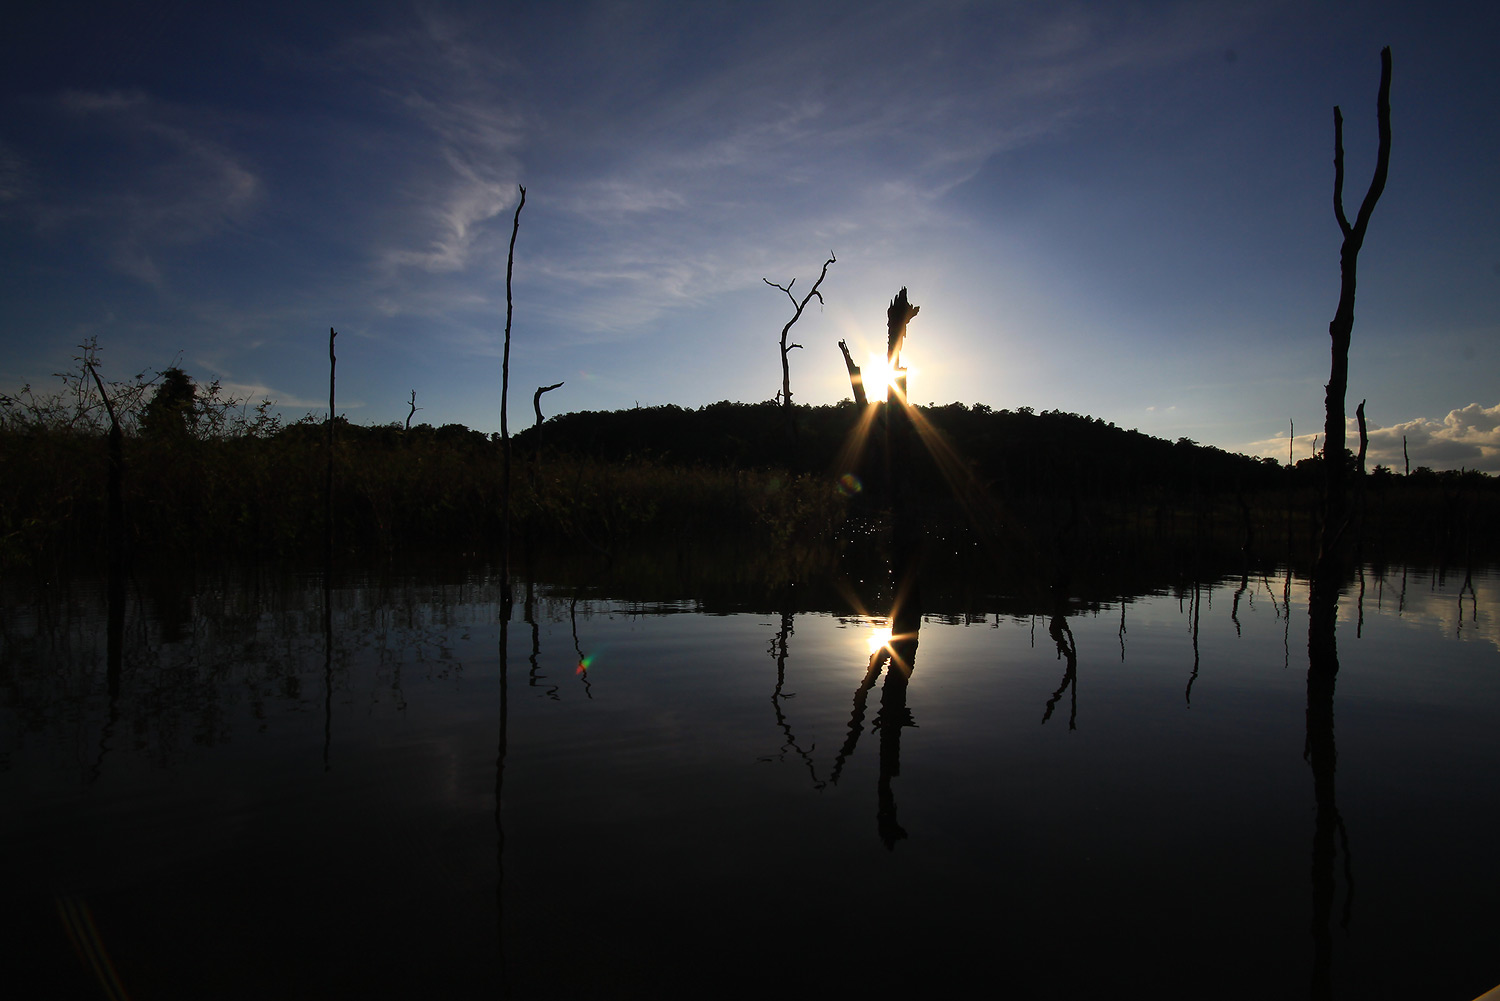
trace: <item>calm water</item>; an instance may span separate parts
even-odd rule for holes
[[[1474,997],[1500,982],[1500,793],[1500,577],[1394,569],[1351,581],[1338,606],[1336,684],[1309,686],[1307,585],[1277,573],[1175,581],[1150,593],[1065,601],[998,595],[927,599],[918,632],[880,646],[881,608],[858,608],[858,586],[736,600],[622,600],[601,591],[518,582],[502,660],[499,583],[481,572],[336,587],[327,606],[317,578],[131,586],[121,642],[108,644],[103,587],[76,586],[8,596],[0,636],[0,833],[7,898],[6,970],[23,985],[42,975],[56,996],[154,998],[680,996],[960,994],[1055,998],[1139,985],[1162,997]]]

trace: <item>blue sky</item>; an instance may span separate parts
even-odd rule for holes
[[[827,403],[849,394],[837,340],[847,338],[860,356],[883,341],[885,304],[903,284],[921,310],[907,342],[914,400],[1077,411],[1160,436],[1285,457],[1290,419],[1304,458],[1319,427],[1341,238],[1332,211],[1332,106],[1345,112],[1346,208],[1353,217],[1373,169],[1380,47],[1393,47],[1391,172],[1361,257],[1348,406],[1368,398],[1373,459],[1399,465],[1403,433],[1414,465],[1500,469],[1500,116],[1494,4],[1232,3],[927,3],[275,4],[236,14],[201,4],[32,6],[0,40],[0,388],[47,384],[83,338],[97,337],[108,376],[176,365],[242,395],[274,397],[293,416],[326,405],[326,331],[338,328],[340,411],[361,424],[403,420],[414,388],[422,420],[498,430],[506,251],[518,183],[529,190],[517,249],[510,427],[529,426],[534,388],[564,380],[545,400],[547,412],[772,398],[781,385],[777,339],[791,305],[762,278],[806,289],[831,250],[839,259],[795,332],[791,383],[798,403]]]

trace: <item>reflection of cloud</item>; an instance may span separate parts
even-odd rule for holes
[[[1428,624],[1446,636],[1486,642],[1500,650],[1500,584],[1500,578],[1478,574],[1472,576],[1473,595],[1466,593],[1460,598],[1463,575],[1449,573],[1441,584],[1437,584],[1426,574],[1412,572],[1407,575],[1402,606],[1398,613],[1396,607],[1400,575],[1385,578],[1384,614],[1399,614],[1406,622]],[[1356,614],[1352,602],[1341,601],[1340,616],[1346,619]],[[1371,602],[1367,596],[1365,614],[1370,614]]]
[[[1405,467],[1405,455],[1409,453],[1412,469],[1424,466],[1437,469],[1469,468],[1491,473],[1500,473],[1500,404],[1490,407],[1472,403],[1452,411],[1441,421],[1421,417],[1384,427],[1369,427],[1368,432],[1367,469],[1380,464],[1401,472]],[[1287,438],[1278,436],[1241,446],[1246,453],[1284,460],[1287,454]],[[1318,433],[1297,436],[1296,459],[1310,456],[1313,440],[1322,436]],[[1356,420],[1351,416],[1347,422],[1348,448],[1358,450],[1358,429]]]

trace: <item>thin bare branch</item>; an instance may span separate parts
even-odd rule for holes
[[[1342,139],[1343,121],[1340,108],[1336,105],[1333,110],[1335,135],[1335,146],[1334,165],[1335,169],[1334,192],[1334,210],[1342,233],[1346,237],[1350,234],[1351,229],[1342,204],[1342,192],[1344,177],[1344,155]]]
[[[778,396],[786,414],[789,436],[795,436],[795,428],[793,416],[788,357],[789,351],[803,345],[788,342],[789,331],[800,318],[808,303],[816,296],[822,305],[824,301],[819,289],[832,263],[836,263],[836,256],[830,250],[830,257],[823,265],[817,280],[799,303],[791,291],[795,278],[784,287],[763,277],[763,283],[785,292],[795,308],[794,313],[784,326],[780,336],[780,350],[783,378],[782,388]]]
[[[1374,207],[1386,184],[1391,144],[1391,132],[1389,99],[1391,79],[1391,54],[1389,46],[1381,51],[1381,79],[1377,101],[1377,114],[1379,135],[1376,168],[1369,188],[1362,203],[1355,222],[1355,229],[1362,239]]]
[[[536,424],[539,425],[544,422],[544,418],[540,409],[540,399],[543,394],[554,390],[561,387],[565,383],[559,381],[559,383],[547,386],[539,387],[534,394],[534,408],[536,419]]]

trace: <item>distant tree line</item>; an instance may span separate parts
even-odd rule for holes
[[[837,468],[837,458],[861,414],[853,403],[795,407],[796,446],[789,450],[780,402],[567,413],[515,435],[511,538],[613,557],[633,546],[734,542],[749,551],[833,552],[854,526],[879,525],[882,512],[858,486],[869,470]],[[1304,547],[1315,531],[1309,513],[1322,481],[1319,458],[1288,467],[1180,439],[1170,442],[1078,414],[955,404],[919,408],[919,424],[945,461],[918,447],[910,469],[931,531],[952,534],[972,530],[1048,552],[1060,545],[1116,547],[1125,536],[1148,543],[1214,540],[1220,546],[1281,553]],[[177,370],[104,385],[124,431],[124,500],[133,555],[203,559],[297,557],[320,551],[325,533],[327,418],[310,416],[285,424],[267,402],[252,406]],[[488,553],[502,540],[502,451],[499,439],[457,424],[356,426],[339,416],[334,441],[334,535],[342,551],[371,556],[416,551]],[[88,557],[104,550],[109,421],[92,380],[80,369],[64,377],[62,391],[0,397],[0,565],[51,565]],[[1364,540],[1400,539],[1461,552],[1496,551],[1500,480],[1474,472],[1397,475],[1381,467],[1353,487]]]

